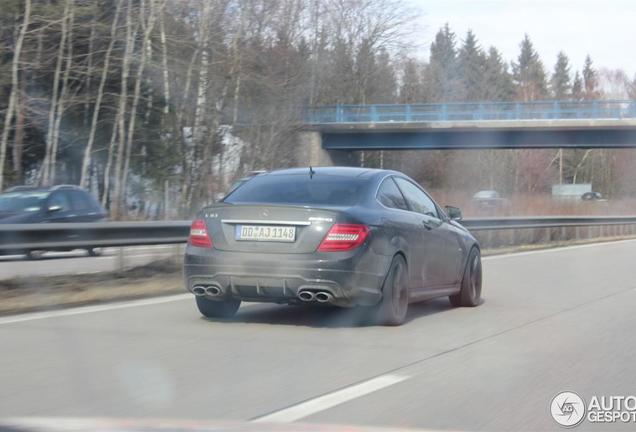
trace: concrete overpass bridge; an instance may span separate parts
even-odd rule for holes
[[[346,164],[356,163],[352,160],[352,152],[362,150],[467,149],[574,148],[625,148],[636,147],[636,100],[606,100],[600,101],[537,101],[525,103],[503,102],[390,105],[345,105],[312,107],[305,110],[304,117],[304,126],[301,132],[299,162],[304,160],[313,165]]]

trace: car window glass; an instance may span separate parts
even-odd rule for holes
[[[438,218],[439,216],[435,205],[431,199],[421,190],[415,185],[409,181],[399,178],[395,179],[407,202],[412,211]]]
[[[244,183],[225,198],[223,202],[232,204],[241,203],[260,203],[306,205],[331,205],[344,206],[355,205],[363,194],[361,193],[367,185],[367,181],[363,179],[316,173],[312,176],[304,174],[278,174],[257,176]]]
[[[62,192],[58,192],[51,195],[48,205],[49,207],[58,206],[61,208],[61,211],[66,211],[71,208],[69,200],[65,193]]]
[[[387,207],[408,210],[406,203],[402,194],[392,178],[386,178],[380,186],[378,190],[377,197],[378,201]]]
[[[68,191],[67,194],[70,195],[71,205],[74,211],[87,211],[92,209],[92,205],[90,200],[88,194],[81,191]]]
[[[38,211],[42,208],[43,204],[48,196],[48,192],[10,192],[0,195],[0,213],[5,212],[9,213],[18,212],[31,212]]]

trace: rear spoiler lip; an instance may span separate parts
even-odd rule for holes
[[[307,221],[287,220],[289,221],[281,220],[253,219],[221,219],[221,222],[227,224],[256,224],[279,225],[290,225],[307,226],[311,225],[312,221]]]
[[[322,206],[316,205],[282,204],[276,203],[232,203],[218,202],[203,208],[203,210],[228,207],[257,207],[261,208],[266,207],[287,208],[303,210],[319,210],[341,212],[346,212],[351,209],[360,206],[358,205],[332,206],[326,205]]]

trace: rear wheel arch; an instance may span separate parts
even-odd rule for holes
[[[384,288],[387,278],[389,278],[392,266],[394,261],[398,256],[402,258],[404,261],[406,265],[407,273],[408,275],[409,263],[408,265],[408,260],[405,253],[401,250],[398,250],[392,255],[390,260],[388,260],[388,265],[386,268],[386,275],[385,273],[384,278],[382,281],[382,286],[380,286],[380,292],[383,292]]]
[[[467,252],[466,253],[465,258],[462,263],[463,264],[460,270],[462,277],[466,267],[469,263],[469,259],[472,252],[476,249],[479,254],[481,260],[481,255],[482,253],[480,245],[476,241],[471,243],[470,243],[467,248]]]
[[[389,243],[390,247],[389,253],[392,253],[391,260],[389,260],[389,265],[387,268],[387,272],[394,257],[400,255],[403,257],[407,264],[407,270],[409,261],[408,257],[409,255],[409,243],[405,238],[400,235],[395,235]]]
[[[462,268],[462,276],[466,267],[470,264],[469,262],[471,255],[475,249],[479,255],[479,259],[481,260],[481,249],[478,244],[472,244],[468,249],[464,263],[464,265]]]
[[[449,296],[449,300],[454,307],[465,306],[471,307],[478,306],[481,302],[482,277],[481,260],[481,253],[480,248],[476,246],[472,246],[468,253],[460,286],[460,290],[455,294]],[[477,258],[480,262],[476,263],[478,273],[473,273],[473,269],[471,267],[471,257]],[[478,279],[472,279],[474,275]]]
[[[397,256],[401,256],[406,264],[407,270],[408,268],[408,260],[405,253],[401,250],[400,250],[396,252],[393,257],[392,260],[396,258]]]
[[[380,324],[393,326],[402,324],[406,317],[409,302],[408,295],[408,286],[403,279],[404,274],[409,267],[403,254],[399,252],[393,255],[390,266],[382,287],[382,297],[379,303],[374,307],[375,315],[375,320]],[[398,276],[400,273],[402,277]]]

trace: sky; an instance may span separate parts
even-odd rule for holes
[[[428,56],[428,48],[437,30],[447,22],[460,40],[464,38],[467,30],[472,29],[484,49],[492,45],[497,47],[507,61],[516,59],[524,33],[528,34],[548,70],[552,72],[558,51],[563,50],[569,56],[573,71],[582,69],[585,56],[589,54],[597,68],[624,69],[631,78],[636,72],[636,0],[408,0],[420,14],[417,27],[422,34],[417,40],[424,41],[421,49],[424,56]]]

